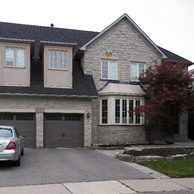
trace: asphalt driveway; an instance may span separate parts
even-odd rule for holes
[[[10,165],[0,164],[0,187],[15,186],[27,185],[42,184],[62,183],[75,182],[100,181],[110,180],[141,179],[152,178],[152,177],[120,161],[113,157],[104,154],[94,150],[85,149],[81,148],[69,148],[65,149],[25,149],[25,153],[21,160],[21,167],[15,167]]]

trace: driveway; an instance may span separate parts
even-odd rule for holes
[[[10,165],[0,164],[0,187],[15,186],[27,185],[42,184],[58,183],[79,182],[97,181],[114,180],[144,179],[152,177],[120,161],[113,157],[104,154],[97,151],[81,148],[69,148],[65,149],[25,149],[25,153],[21,160],[21,167],[15,167]]]

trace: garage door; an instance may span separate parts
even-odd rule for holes
[[[8,125],[13,126],[18,129],[18,130],[20,133],[25,135],[25,141],[24,139],[25,147],[28,148],[35,148],[36,146],[36,131],[35,114],[23,113],[19,113],[15,114],[11,113],[0,113],[0,125]]]
[[[44,119],[44,147],[83,147],[84,145],[84,132],[83,115],[79,114],[45,114]]]

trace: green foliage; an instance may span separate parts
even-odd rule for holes
[[[163,160],[159,161],[154,161],[140,163],[143,165],[153,169],[161,173],[171,177],[172,178],[177,178],[190,177],[194,177],[194,157],[189,157],[191,158],[183,159],[168,161]]]

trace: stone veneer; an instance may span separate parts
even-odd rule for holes
[[[141,35],[136,32],[127,19],[123,19],[107,31],[101,36],[88,46],[81,61],[85,73],[93,75],[94,81],[96,85],[97,90],[101,89],[107,82],[109,80],[101,80],[101,59],[110,59],[118,61],[118,80],[124,82],[130,82],[130,63],[144,63],[147,67],[156,64],[152,61],[156,60],[160,60],[160,58],[155,52],[141,36]],[[100,125],[99,120],[99,101],[100,97],[92,101],[92,144],[114,144],[118,142],[121,144],[126,143],[145,143],[145,132],[142,126],[114,126]],[[112,56],[107,57],[106,52],[110,52]]]
[[[38,148],[42,148],[44,144],[43,142],[44,125],[43,119],[44,113],[79,113],[84,114],[84,146],[86,147],[91,146],[91,123],[92,119],[91,108],[91,99],[81,98],[75,98],[53,97],[48,97],[28,96],[0,96],[0,112],[5,113],[5,112],[16,113],[35,113],[36,115],[36,147]],[[86,113],[90,113],[90,118],[86,118]]]

